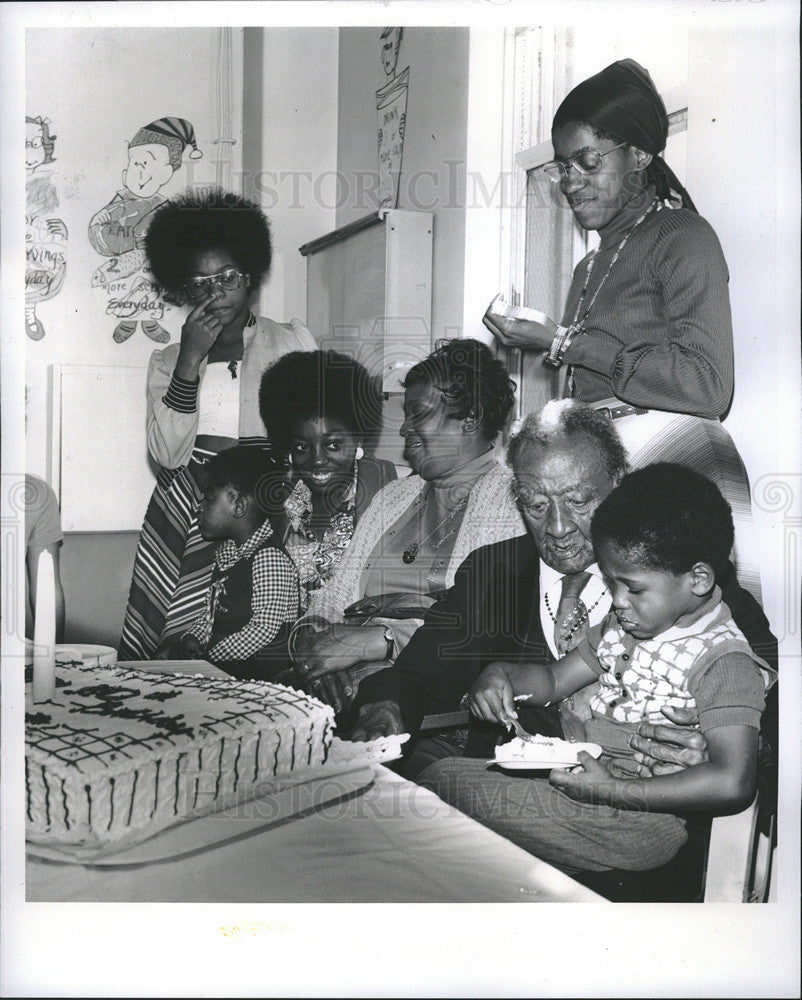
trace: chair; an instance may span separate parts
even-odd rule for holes
[[[775,842],[775,829],[776,817],[772,817],[767,833],[758,828],[757,802],[756,798],[748,808],[734,815],[716,817],[712,820],[704,888],[704,902],[767,902]]]
[[[756,799],[749,807],[734,815],[715,817],[711,820],[698,817],[688,821],[689,841],[670,863],[648,871],[611,871],[572,873],[572,877],[611,901],[622,902],[766,902],[768,898],[775,841],[775,816],[771,820],[767,832],[759,829]]]

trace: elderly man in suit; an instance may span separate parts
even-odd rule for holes
[[[517,498],[527,529],[527,534],[473,551],[458,570],[453,587],[430,609],[424,622],[393,666],[362,681],[357,699],[358,718],[349,738],[360,740],[407,731],[414,737],[404,773],[412,779],[436,758],[461,752],[446,736],[419,737],[419,729],[424,715],[455,710],[483,669],[494,660],[547,664],[578,644],[589,627],[601,621],[610,609],[611,599],[597,565],[589,536],[592,513],[627,471],[627,457],[609,413],[566,399],[547,404],[541,414],[528,416],[509,444],[508,459],[514,474]],[[705,759],[705,738],[693,728],[680,728],[694,720],[673,714],[667,727],[644,724],[630,743],[639,754],[641,773],[664,773]],[[731,564],[718,583],[736,622],[756,652],[776,668],[778,646],[763,612],[753,597],[739,586]],[[574,720],[581,719],[588,700],[580,697],[528,716],[524,705],[519,716],[524,727],[548,735],[571,737]],[[467,755],[491,755],[495,737],[479,725],[468,735]]]

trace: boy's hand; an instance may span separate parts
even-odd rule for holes
[[[182,658],[205,660],[207,656],[206,650],[195,635],[186,635],[182,637],[180,644],[180,651],[182,654]]]
[[[513,719],[517,719],[514,700],[514,692],[507,668],[514,669],[514,665],[503,662],[496,662],[490,664],[482,673],[470,690],[469,705],[471,712],[479,718],[491,722],[498,722],[507,728],[511,728]]]
[[[152,656],[152,660],[173,660],[182,658],[179,654],[180,639],[174,635],[165,639],[154,652]]]
[[[606,766],[584,751],[579,751],[577,758],[580,766],[569,770],[557,768],[552,770],[549,775],[549,782],[557,787],[572,799],[595,804],[604,804],[607,800],[605,794],[614,784],[618,785],[615,778]]]

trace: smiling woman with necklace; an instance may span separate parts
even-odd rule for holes
[[[297,625],[290,643],[300,683],[307,685],[339,711],[349,706],[361,679],[395,659],[439,593],[452,585],[457,567],[474,548],[524,533],[523,523],[512,496],[509,471],[496,463],[493,445],[508,420],[514,401],[513,385],[502,364],[485,345],[475,340],[441,341],[433,352],[409,371],[405,379],[404,420],[399,431],[404,439],[404,456],[414,472],[409,477],[390,483],[379,492],[357,526],[351,542],[331,579],[313,595],[307,614]]]
[[[381,424],[382,398],[377,382],[355,359],[334,351],[290,352],[265,371],[260,385],[260,410],[269,438],[281,456],[288,456],[287,494],[277,526],[278,534],[298,570],[302,588],[302,612],[307,608],[309,597],[331,578],[352,536],[357,523],[378,490],[397,477],[392,463],[365,455],[375,444]]]
[[[135,562],[119,655],[120,660],[148,660],[164,638],[184,631],[202,610],[212,569],[215,545],[203,541],[197,526],[200,471],[211,456],[240,443],[267,449],[258,403],[259,380],[266,366],[291,350],[313,350],[316,341],[297,319],[285,325],[254,315],[250,306],[270,268],[272,252],[269,224],[259,207],[235,194],[215,189],[190,191],[156,210],[146,235],[145,250],[150,270],[168,298],[189,308],[179,341],[152,354],[147,375],[147,439],[149,454],[160,470],[145,518]]]
[[[667,112],[647,70],[630,59],[618,61],[574,88],[558,108],[551,127],[555,159],[542,168],[560,188],[580,228],[599,232],[600,244],[575,267],[560,328],[550,331],[541,325],[487,311],[484,322],[504,344],[544,351],[546,364],[566,369],[567,393],[608,413],[625,444],[632,468],[664,460],[688,465],[714,481],[732,507],[735,521],[736,563],[740,582],[759,599],[760,583],[752,534],[749,482],[736,447],[720,421],[730,407],[733,391],[733,345],[727,266],[715,231],[698,213],[690,197],[661,156],[668,134]]]

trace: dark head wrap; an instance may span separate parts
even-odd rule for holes
[[[552,129],[571,123],[588,125],[616,142],[624,142],[651,154],[653,158],[646,172],[647,180],[656,187],[658,198],[674,201],[678,195],[682,206],[697,211],[692,200],[673,172],[660,155],[665,148],[668,134],[668,118],[664,104],[647,70],[631,59],[618,61],[576,86],[561,103],[554,117]]]

